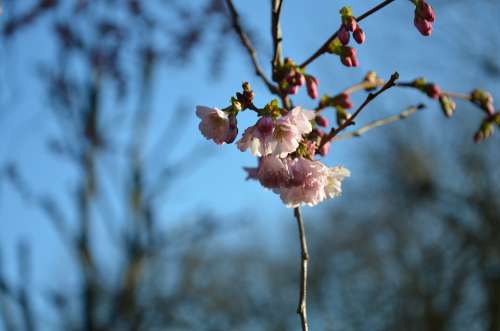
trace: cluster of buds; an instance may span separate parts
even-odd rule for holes
[[[479,89],[476,89],[471,92],[470,97],[471,102],[477,106],[481,109],[488,115],[492,115],[496,112],[495,111],[493,103],[493,98],[490,93],[487,92]]]
[[[479,129],[475,134],[474,137],[474,141],[477,143],[488,138],[492,136],[494,132],[496,126],[500,128],[500,112],[497,112],[490,116],[489,116],[483,120]]]
[[[340,57],[341,63],[348,67],[355,67],[359,65],[359,61],[358,61],[356,53],[356,49],[348,46],[343,45],[339,38],[337,36],[328,46],[328,50],[330,53],[338,55]]]
[[[486,116],[483,120],[480,127],[474,136],[474,141],[477,143],[490,137],[494,132],[496,126],[500,127],[500,112],[495,112],[495,108],[493,102],[493,98],[490,93],[479,89],[476,89],[471,92],[470,97],[470,101],[484,112]]]
[[[449,118],[453,115],[456,109],[456,104],[452,98],[446,95],[442,95],[439,97],[439,101],[441,108],[441,109],[444,115]]]
[[[419,78],[412,82],[412,87],[414,87],[424,93],[429,97],[433,99],[439,99],[442,94],[441,88],[436,84],[432,83],[427,83],[425,79],[423,78]]]
[[[280,90],[283,94],[289,94],[293,95],[297,93],[300,87],[306,85],[308,95],[313,99],[318,98],[318,86],[319,82],[316,77],[309,75],[305,74],[303,69],[296,65],[290,58],[286,58],[283,65],[276,70],[273,74],[273,80],[278,82]]]
[[[435,14],[433,8],[424,0],[413,0],[416,7],[415,9],[414,24],[420,33],[425,36],[431,36],[433,28],[433,24],[435,20]]]
[[[343,124],[347,120],[348,120],[351,115],[345,110],[353,108],[353,104],[349,98],[349,94],[345,93],[341,93],[333,97],[331,96],[325,95],[322,97],[318,106],[318,109],[322,109],[328,107],[335,108],[336,114],[336,121],[339,126]]]
[[[304,204],[313,206],[329,198],[333,198],[341,193],[341,183],[344,178],[350,175],[348,170],[342,167],[330,168],[314,158],[317,153],[324,156],[328,153],[329,143],[321,143],[325,133],[318,128],[329,126],[328,120],[314,111],[296,107],[289,111],[279,107],[277,100],[271,101],[262,108],[258,108],[252,103],[253,93],[248,84],[244,83],[243,88],[243,93],[237,93],[235,98],[231,98],[231,105],[222,109],[197,106],[197,114],[201,121],[199,128],[204,136],[218,144],[230,143],[234,140],[238,131],[236,127],[236,117],[240,111],[251,109],[259,116],[255,124],[246,129],[237,144],[238,149],[243,152],[248,150],[253,155],[259,158],[258,166],[253,168],[246,168],[249,178],[258,180],[265,187],[278,194],[287,207],[296,207]],[[346,99],[340,95],[334,98],[336,104],[347,105]]]
[[[351,33],[356,42],[360,44],[364,43],[365,39],[365,34],[352,14],[352,10],[351,7],[344,7],[340,10],[341,18],[342,22],[337,35],[339,39],[343,45],[347,45],[349,42]]]
[[[342,64],[348,67],[355,67],[359,65],[359,62],[356,55],[356,49],[352,47],[347,46],[349,43],[351,34],[357,43],[360,44],[364,43],[365,39],[365,34],[352,14],[352,10],[351,7],[344,7],[340,10],[341,18],[341,26],[337,32],[337,36],[328,46],[328,51],[339,56]]]

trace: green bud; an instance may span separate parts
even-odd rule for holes
[[[439,97],[439,101],[443,112],[446,117],[450,117],[454,114],[456,107],[456,105],[454,101],[450,97],[442,95],[442,96]]]
[[[343,47],[343,45],[339,39],[337,38],[336,38],[328,44],[328,52],[333,54],[340,55],[341,55]]]
[[[343,107],[337,106],[336,109],[336,121],[338,126],[340,126],[344,124],[345,122],[350,116],[347,112]]]
[[[349,6],[345,6],[341,8],[340,11],[339,11],[342,17],[348,17],[352,16],[352,8]]]

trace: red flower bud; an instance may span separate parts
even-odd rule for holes
[[[317,124],[318,125],[322,127],[327,127],[329,126],[329,122],[327,118],[320,115],[319,115],[315,117],[315,121]]]
[[[316,99],[318,96],[318,81],[315,77],[307,75],[306,78],[306,85],[308,94],[312,99]]]
[[[350,35],[345,26],[343,25],[342,25],[338,32],[338,37],[339,39],[343,45],[347,45],[348,44],[350,39]]]
[[[349,17],[345,19],[344,24],[344,25],[348,31],[353,32],[357,29],[358,25],[354,17],[353,16],[349,16]]]
[[[363,30],[358,26],[358,28],[354,31],[353,36],[355,40],[358,44],[360,44],[364,43],[365,39],[365,34]]]
[[[433,23],[424,19],[419,16],[415,16],[414,20],[414,24],[422,35],[426,36],[430,36],[432,33],[432,28],[433,30],[432,24]]]
[[[326,156],[328,154],[330,147],[330,143],[328,143],[330,142],[326,143],[322,146],[321,147],[318,151],[318,153],[322,156]]]
[[[425,88],[425,92],[429,97],[433,99],[437,99],[439,98],[441,94],[441,90],[439,86],[435,84],[427,84]]]

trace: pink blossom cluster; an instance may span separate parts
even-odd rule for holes
[[[318,160],[311,160],[301,157],[293,158],[279,158],[272,155],[261,158],[258,168],[246,168],[250,178],[258,180],[263,186],[278,194],[285,205],[291,208],[297,207],[303,204],[314,206],[327,199],[335,197],[341,194],[341,183],[344,178],[350,176],[350,172],[346,168],[340,167],[329,168]]]
[[[435,13],[432,7],[424,0],[415,0],[416,9],[415,9],[414,24],[420,33],[425,36],[431,36],[433,28],[433,24],[435,20]]]
[[[290,208],[305,205],[313,206],[327,199],[338,196],[341,192],[341,183],[344,178],[350,175],[349,171],[342,167],[328,167],[319,161],[313,159],[316,153],[326,155],[329,148],[329,143],[323,144],[320,149],[320,143],[324,133],[315,126],[325,127],[329,125],[328,120],[314,111],[296,107],[288,111],[279,107],[273,102],[260,109],[256,108],[250,101],[250,106],[259,116],[257,122],[246,129],[236,144],[240,152],[248,151],[259,159],[258,166],[254,168],[245,168],[249,178],[258,180],[262,186],[278,194],[285,205]],[[241,104],[246,104],[248,100],[233,100],[233,104],[225,109],[211,108],[198,105],[196,113],[201,120],[199,127],[202,135],[218,144],[230,143],[235,140],[238,130],[236,124],[236,115]],[[317,87],[317,81],[312,80],[312,84]]]

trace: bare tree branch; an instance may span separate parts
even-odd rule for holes
[[[239,15],[234,6],[232,0],[226,0],[226,3],[229,9],[232,26],[235,31],[239,37],[242,44],[247,51],[250,57],[256,72],[257,76],[259,76],[267,87],[270,92],[274,94],[278,94],[278,90],[276,86],[271,82],[260,65],[257,58],[257,53],[248,36],[244,31],[241,25],[240,19]]]
[[[299,231],[299,235],[301,248],[301,264],[300,283],[299,304],[298,302],[297,312],[300,316],[302,329],[304,331],[308,331],[307,314],[307,304],[306,300],[307,292],[307,273],[309,256],[308,251],[306,238],[304,225],[303,220],[301,213],[300,207],[296,207],[294,210],[294,214],[296,219]]]
[[[282,49],[281,45],[282,39],[280,23],[280,16],[283,0],[272,0],[272,17],[271,21],[273,44],[273,58],[272,62],[273,74],[277,67],[281,65],[282,59]]]
[[[397,121],[402,120],[407,118],[416,112],[425,108],[426,106],[423,104],[418,104],[420,105],[410,107],[403,111],[398,114],[394,115],[381,119],[373,121],[364,126],[357,130],[336,137],[331,140],[336,141],[345,140],[356,137],[360,137],[365,133],[370,130],[393,123]]]
[[[378,96],[387,90],[396,85],[396,81],[399,77],[399,75],[396,71],[391,77],[387,83],[379,90],[375,93],[369,93],[366,99],[354,113],[341,125],[337,128],[332,128],[328,134],[323,137],[320,144],[319,149],[324,145],[329,142],[339,133],[349,126],[354,124],[354,120],[365,107]]]

